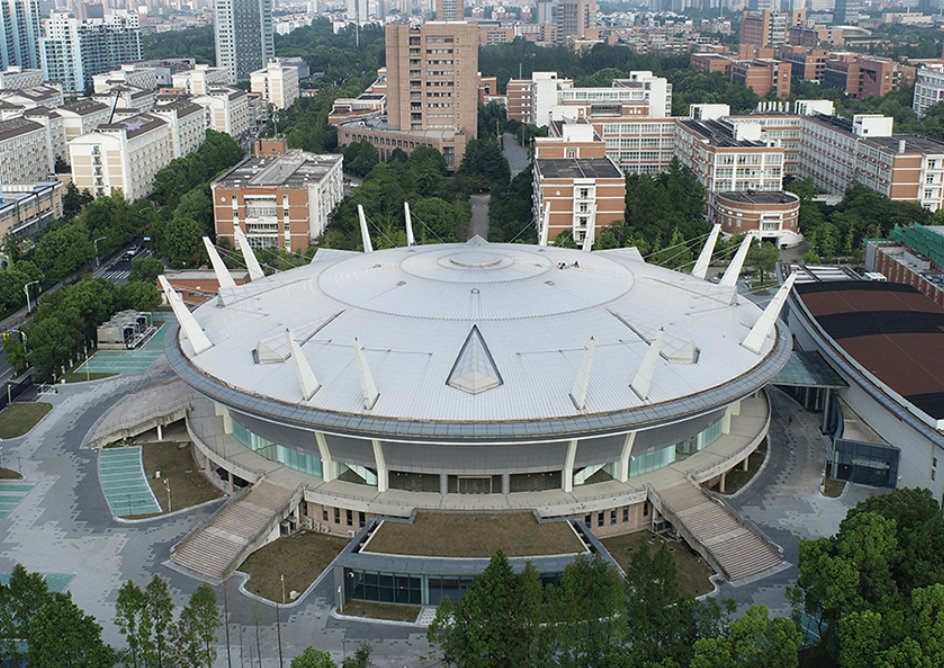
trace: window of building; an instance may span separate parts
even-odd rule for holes
[[[610,510],[610,524],[613,525],[617,524],[617,511],[615,508]]]
[[[629,522],[629,506],[624,506],[623,509],[623,517],[622,521],[625,523]]]
[[[600,527],[604,527],[605,525],[605,513],[601,510],[599,513],[598,511],[597,526]]]
[[[340,509],[336,507],[332,510],[334,510],[334,523],[339,525],[341,521],[340,516]]]
[[[644,501],[643,510],[643,516],[648,518],[650,510],[649,507],[649,503],[648,501]]]
[[[329,520],[329,507],[325,506],[322,506],[322,521],[324,522],[328,522]]]
[[[358,517],[359,527],[363,527],[366,523],[366,514],[363,512],[359,512]]]
[[[592,526],[592,518],[590,514],[586,514],[584,518],[584,521],[585,525],[589,527]]]
[[[353,514],[352,510],[348,509],[346,511],[346,522],[347,526],[353,526]]]
[[[567,152],[567,157],[572,159],[576,157],[576,153],[575,149],[568,149]]]

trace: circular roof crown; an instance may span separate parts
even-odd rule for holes
[[[719,285],[645,263],[634,248],[591,253],[521,244],[488,244],[477,237],[468,243],[397,248],[366,253],[320,250],[309,265],[226,290],[193,313],[212,345],[197,355],[182,332],[174,366],[185,364],[201,390],[213,395],[212,387],[226,388],[227,403],[245,403],[247,410],[289,406],[294,419],[351,424],[392,419],[401,433],[429,433],[437,424],[518,423],[587,420],[606,415],[609,422],[637,423],[660,416],[712,410],[765,384],[783,366],[768,359],[778,346],[776,333],[767,337],[758,355],[739,345],[760,316],[760,308]],[[292,358],[286,330],[290,331],[319,387],[307,400],[299,379],[303,372]],[[663,343],[648,379],[639,379],[644,358],[661,335]],[[368,402],[370,382],[377,390]]]

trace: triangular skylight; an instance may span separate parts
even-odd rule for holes
[[[499,386],[503,383],[501,376],[482,336],[477,327],[473,326],[460,351],[447,380],[447,385],[464,392],[474,395]]]

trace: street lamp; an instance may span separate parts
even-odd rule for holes
[[[167,492],[168,502],[168,513],[172,512],[171,499],[171,491],[169,481],[165,476],[164,481]]]
[[[94,241],[96,260],[96,266],[100,266],[98,247],[97,245],[99,241],[107,239],[107,235],[99,238]]]
[[[36,284],[40,282],[39,280],[34,280],[24,285],[24,289],[26,296],[28,308],[28,313],[31,313],[31,304],[29,294],[29,285]],[[25,342],[25,337],[24,340]]]

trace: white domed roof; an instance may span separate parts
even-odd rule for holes
[[[660,404],[698,411],[698,397],[744,376],[763,363],[776,346],[776,330],[765,339],[759,356],[739,345],[762,313],[757,306],[712,283],[644,263],[634,249],[588,253],[573,250],[518,244],[489,244],[477,238],[465,244],[432,245],[358,253],[320,250],[311,264],[222,292],[219,297],[198,308],[193,314],[213,346],[197,355],[181,330],[179,346],[192,370],[246,396],[292,406],[290,410],[427,423],[510,422],[584,418],[641,409],[649,416],[660,414]],[[664,330],[664,344],[645,399],[630,386],[660,328]],[[285,335],[290,328],[321,388],[305,401]],[[379,396],[367,410],[353,343],[358,338]],[[583,411],[571,396],[592,336],[595,343]],[[746,394],[767,380],[744,388]]]

